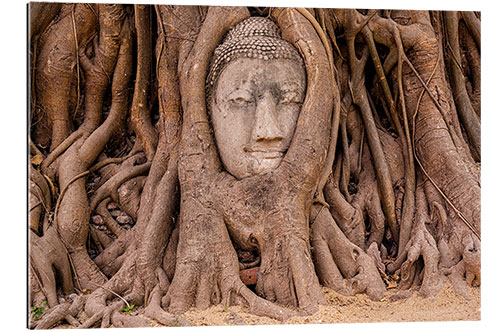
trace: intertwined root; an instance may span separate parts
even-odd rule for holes
[[[46,232],[44,236],[40,237],[30,230],[30,273],[38,285],[38,282],[44,295],[47,299],[47,303],[51,307],[55,306],[59,304],[56,292],[56,274],[62,286],[63,292],[68,293],[74,289],[68,253],[57,234],[56,228],[52,225]],[[32,295],[34,304],[40,304],[36,300],[38,297],[40,302],[44,297]]]
[[[283,234],[276,233],[269,235],[263,244],[259,244],[262,259],[257,281],[256,290],[257,294],[270,301],[287,306],[295,307],[301,312],[310,314],[316,312],[319,304],[326,304],[321,289],[319,282],[315,272],[311,254],[307,241],[292,234]]]
[[[398,259],[395,264],[388,264],[389,273],[393,271],[401,257],[407,259],[401,264],[401,289],[405,290],[421,282],[419,293],[424,297],[435,296],[441,288],[443,281],[441,274],[438,267],[440,256],[435,240],[432,236],[422,224],[412,236],[406,246],[402,254]],[[418,264],[418,260],[421,256],[425,265],[422,269]]]
[[[468,286],[479,287],[481,282],[481,274],[480,270],[481,266],[481,255],[480,242],[476,236],[470,234],[466,234],[461,241],[461,246],[463,249],[459,261],[450,267],[443,268],[444,274],[448,276],[453,285],[456,292],[464,297],[464,298],[469,299],[469,295]],[[449,254],[450,252],[450,244],[447,244],[444,240],[440,242],[440,248],[444,253]]]
[[[350,242],[337,225],[331,216],[328,210],[322,207],[313,207],[311,215],[313,221],[312,230],[312,241],[314,249],[314,254],[319,278],[323,284],[341,293],[348,294],[353,294],[366,292],[369,297],[374,300],[381,300],[386,289],[373,259],[357,246]],[[343,278],[347,279],[347,286],[344,285]]]
[[[35,325],[30,325],[31,328],[42,329],[49,329],[61,321],[65,320],[72,325],[78,327],[80,323],[74,318],[83,310],[87,296],[88,295],[83,295],[85,296],[76,297],[72,303],[66,303],[60,304],[48,310],[46,314]]]
[[[251,313],[259,315],[265,315],[276,319],[283,320],[297,313],[277,305],[256,295],[244,285],[240,278],[238,258],[229,236],[224,221],[196,202],[185,200],[184,205],[194,205],[199,209],[193,210],[185,210],[191,212],[199,212],[196,216],[186,213],[183,217],[181,222],[175,274],[171,284],[162,302],[169,312],[175,314],[183,313],[193,306],[203,310],[211,305],[220,304],[228,305],[240,303],[247,305]],[[200,213],[204,210],[208,216],[204,216]],[[155,306],[154,312],[158,312],[158,306]]]

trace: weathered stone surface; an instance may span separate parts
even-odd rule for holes
[[[268,172],[278,167],[287,150],[295,131],[297,119],[305,96],[306,82],[305,71],[302,60],[296,49],[289,43],[281,39],[278,28],[271,20],[254,17],[244,21],[229,32],[225,40],[215,51],[207,83],[210,93],[208,102],[217,145],[222,162],[226,170],[238,179]]]

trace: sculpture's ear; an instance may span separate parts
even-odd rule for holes
[[[286,168],[285,172],[293,173],[297,183],[316,187],[321,171],[324,164],[329,146],[332,111],[334,99],[333,86],[334,82],[327,52],[317,32],[309,20],[296,9],[288,8],[278,8],[273,11],[272,15],[282,31],[282,38],[293,44],[299,51],[303,58],[306,69],[307,85],[306,96],[298,119],[295,133],[285,158],[287,162],[280,165],[280,169]]]

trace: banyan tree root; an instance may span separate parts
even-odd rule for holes
[[[49,329],[60,322],[65,320],[70,324],[76,327],[78,327],[80,323],[75,318],[83,309],[85,302],[88,296],[86,295],[75,297],[72,302],[67,302],[56,306],[49,309],[40,321],[36,322],[36,329]],[[32,327],[35,325],[29,325]]]
[[[322,284],[344,294],[350,295],[365,292],[373,300],[381,300],[386,289],[383,281],[372,257],[368,256],[362,249],[350,242],[334,221],[329,211],[324,207],[315,205],[311,211],[312,231],[312,244],[314,251],[314,256],[319,278]]]
[[[374,33],[375,41],[397,50],[399,73],[394,79],[404,97],[401,101],[408,111],[408,119],[414,118],[413,134],[414,156],[419,165],[418,173],[431,183],[443,203],[444,215],[448,218],[440,218],[442,230],[448,230],[431,236],[438,238],[438,244],[446,244],[448,249],[443,245],[438,246],[441,266],[448,267],[458,263],[463,255],[464,243],[466,239],[472,239],[471,250],[475,254],[469,258],[475,263],[469,265],[472,277],[479,264],[477,253],[479,249],[480,225],[480,186],[476,168],[470,157],[470,153],[463,153],[466,144],[460,134],[460,126],[457,121],[451,92],[445,78],[443,63],[439,56],[442,50],[433,30],[428,12],[394,12],[390,14],[398,17],[397,21],[376,16],[366,24]],[[414,223],[409,243],[414,245],[424,242],[428,236],[418,223]],[[414,257],[419,251],[405,251],[406,247],[400,247],[400,255],[396,261],[396,265],[405,263],[405,258],[409,255],[408,267],[415,268]],[[433,207],[433,202],[426,192],[428,204]],[[408,224],[411,220],[403,219],[402,223]],[[393,39],[386,38],[392,35]],[[475,281],[474,277],[468,280]],[[391,267],[393,271],[397,268]]]
[[[440,254],[435,239],[427,229],[426,224],[429,220],[426,200],[422,184],[418,185],[416,195],[416,201],[417,209],[415,222],[410,239],[402,253],[405,254],[397,258],[395,263],[389,264],[387,268],[390,273],[394,273],[394,268],[400,266],[399,260],[406,258],[401,267],[401,280],[400,289],[405,290],[409,289],[415,285],[419,286],[419,294],[425,297],[434,296],[438,293],[441,288],[443,281],[442,274],[439,269]],[[424,265],[422,268],[419,261],[421,257],[423,261]]]
[[[69,293],[74,289],[68,252],[59,238],[54,226],[51,226],[41,238],[32,231],[30,231],[30,273],[37,277],[43,292],[44,296],[40,297],[35,295],[31,295],[31,299],[35,302],[46,297],[49,308],[59,304],[57,297],[57,287],[56,272],[62,287],[63,293]]]

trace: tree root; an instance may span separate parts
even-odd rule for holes
[[[416,220],[412,230],[412,234],[409,241],[395,262],[387,266],[388,271],[392,273],[399,267],[401,267],[401,289],[409,289],[415,284],[414,280],[419,277],[417,276],[423,273],[419,294],[425,297],[434,296],[438,293],[442,286],[443,282],[442,276],[438,266],[440,259],[440,252],[434,238],[426,228],[425,222],[429,220],[425,193],[423,187],[423,183],[420,183],[416,192],[416,201],[417,207]],[[423,259],[424,267],[422,268],[418,265],[420,256]]]
[[[169,313],[162,309],[161,304],[162,297],[163,297],[168,289],[168,286],[161,286],[161,283],[156,285],[151,294],[148,304],[145,309],[144,315],[152,319],[157,321],[162,324],[168,326],[192,326],[187,320],[183,318]]]
[[[135,15],[135,22],[137,33],[137,65],[135,86],[131,109],[131,121],[135,132],[141,142],[147,157],[147,161],[151,161],[154,155],[158,140],[156,130],[151,122],[150,113],[150,103],[148,99],[149,84],[150,78],[152,55],[152,36],[150,28],[151,20],[150,7],[141,5],[134,5]]]
[[[89,295],[84,295],[75,297],[72,303],[66,303],[60,304],[48,310],[40,320],[36,324],[35,329],[50,329],[58,323],[65,320],[70,324],[74,326],[79,323],[75,318],[83,309],[86,300]]]
[[[323,284],[341,293],[348,294],[354,294],[364,292],[373,300],[381,300],[386,289],[383,282],[372,258],[357,246],[351,243],[342,232],[333,219],[328,211],[315,205],[311,211],[312,231],[312,239],[319,278]],[[347,279],[347,285],[345,288],[340,280],[342,276]]]
[[[373,115],[369,102],[365,84],[364,69],[368,58],[369,50],[366,48],[362,50],[362,58],[358,59],[355,48],[355,41],[356,35],[373,16],[373,13],[369,18],[357,21],[363,23],[355,23],[353,15],[349,15],[350,19],[346,31],[349,54],[349,63],[352,77],[351,81],[352,85],[353,103],[358,105],[365,127],[367,139],[370,149],[379,188],[381,195],[381,203],[392,234],[396,242],[399,242],[399,226],[396,222],[395,207],[394,203],[395,199],[390,172],[386,158],[383,152],[379,136],[374,122]],[[356,11],[352,10],[349,12],[353,13]]]
[[[445,267],[441,269],[451,282],[457,294],[461,295],[468,300],[469,296],[468,286],[479,287],[481,282],[481,274],[480,270],[481,262],[480,257],[481,252],[479,240],[474,235],[466,234],[462,239],[461,244],[463,248],[460,259],[457,263],[450,267]],[[439,244],[440,250],[449,255],[450,251],[453,249],[443,238]],[[446,266],[446,261],[442,264]]]
[[[455,57],[456,61],[450,61],[451,75],[451,85],[458,113],[461,119],[461,123],[463,126],[471,143],[472,150],[477,160],[481,158],[480,122],[474,110],[469,96],[466,89],[466,84],[464,75],[461,69],[462,65],[461,63],[459,37],[459,20],[457,12],[450,11],[445,13],[447,39],[450,46],[450,51],[453,57]]]
[[[41,288],[47,300],[49,307],[53,307],[59,304],[56,293],[56,272],[62,286],[63,292],[68,293],[73,290],[73,285],[70,264],[66,249],[59,238],[54,226],[47,230],[43,237],[37,236],[34,232],[30,231],[30,266],[41,284]]]
[[[92,199],[90,203],[90,210],[94,211],[98,204],[105,198],[114,194],[118,198],[117,192],[119,187],[125,182],[134,178],[149,171],[152,163],[148,162],[137,166],[134,166],[129,169],[122,170],[115,175],[111,178],[102,186],[101,186]]]
[[[421,255],[424,262],[424,274],[419,294],[425,297],[434,296],[438,293],[442,286],[443,280],[438,269],[439,256],[439,252],[433,238],[423,225],[412,237],[408,243],[404,253],[407,253],[406,261],[401,265],[401,288],[403,289],[412,287],[413,279],[417,273],[414,265]],[[390,271],[392,270],[388,267]]]
[[[102,201],[97,205],[96,212],[98,214],[102,217],[103,221],[106,226],[112,233],[118,237],[124,232],[125,232],[119,224],[118,224],[109,211],[106,206],[111,200],[111,198],[107,198]]]
[[[330,204],[330,213],[335,220],[342,231],[352,243],[360,247],[364,247],[365,240],[364,233],[365,231],[363,217],[363,212],[359,209],[352,206],[342,195],[337,185],[333,184],[332,177],[330,177],[324,189],[326,201]],[[337,163],[333,179],[338,179],[339,170],[340,168],[340,163]]]

